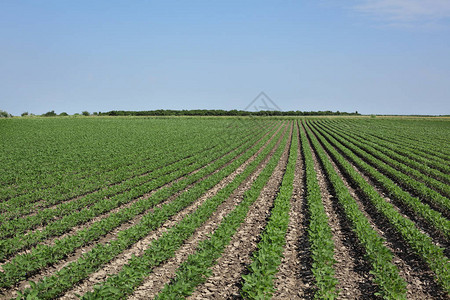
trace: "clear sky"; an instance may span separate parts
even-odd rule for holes
[[[0,0],[0,108],[18,116],[25,111],[39,114],[49,111],[74,113],[84,111],[179,109],[244,109],[262,90],[283,110],[325,110],[387,114],[450,114],[450,0],[406,0],[236,1],[162,1],[126,0],[120,1]]]

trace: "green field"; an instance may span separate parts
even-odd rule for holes
[[[0,119],[0,290],[0,299],[150,299],[232,299],[242,297],[246,299],[374,299],[448,299],[450,292],[450,118],[388,117],[279,118],[189,117],[31,117]]]

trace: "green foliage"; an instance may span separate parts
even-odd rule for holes
[[[23,112],[21,115],[22,117],[27,116],[30,114],[27,112]]]
[[[336,133],[344,139],[356,145],[370,154],[405,174],[407,174],[414,178],[423,182],[429,187],[437,190],[443,195],[450,199],[450,188],[448,184],[450,183],[450,174],[445,174],[444,172],[434,169],[427,165],[427,160],[409,150],[394,146],[389,142],[385,140],[373,137],[377,142],[369,140],[360,133],[358,134],[350,130],[343,130],[336,127],[331,127],[325,122],[318,122],[317,124],[324,127],[327,131]],[[426,197],[431,196],[434,196],[425,194]],[[431,190],[426,193],[433,193]]]
[[[47,117],[52,117],[57,116],[57,115],[54,110],[47,112],[43,114],[42,115],[42,116]]]
[[[0,118],[7,118],[12,117],[12,115],[5,111],[1,110],[0,111]]]
[[[88,116],[91,114],[87,111],[83,111],[82,114],[84,116]]]
[[[66,112],[62,112],[58,115],[61,116],[68,116],[68,113]]]
[[[254,112],[250,111],[232,110],[227,111],[225,110],[164,110],[145,111],[111,111],[102,113],[100,111],[98,115],[118,116],[323,116],[360,115],[358,112],[352,113],[336,111],[337,112],[329,111],[258,111]]]

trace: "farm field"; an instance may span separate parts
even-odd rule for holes
[[[0,291],[0,299],[269,299],[448,299],[450,294],[450,119],[442,118],[214,118],[159,118],[70,117],[66,118],[16,118],[0,120]]]

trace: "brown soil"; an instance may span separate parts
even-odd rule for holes
[[[248,214],[246,218],[232,238],[229,244],[225,249],[221,257],[217,260],[217,264],[212,267],[212,276],[208,278],[206,282],[198,287],[198,289],[187,299],[226,299],[239,297],[239,292],[241,276],[244,272],[246,268],[251,262],[251,255],[256,249],[258,238],[266,224],[269,215],[284,174],[289,152],[289,143],[287,143],[281,158],[271,177],[256,201],[251,206]],[[290,131],[290,141],[292,138],[292,125]]]

